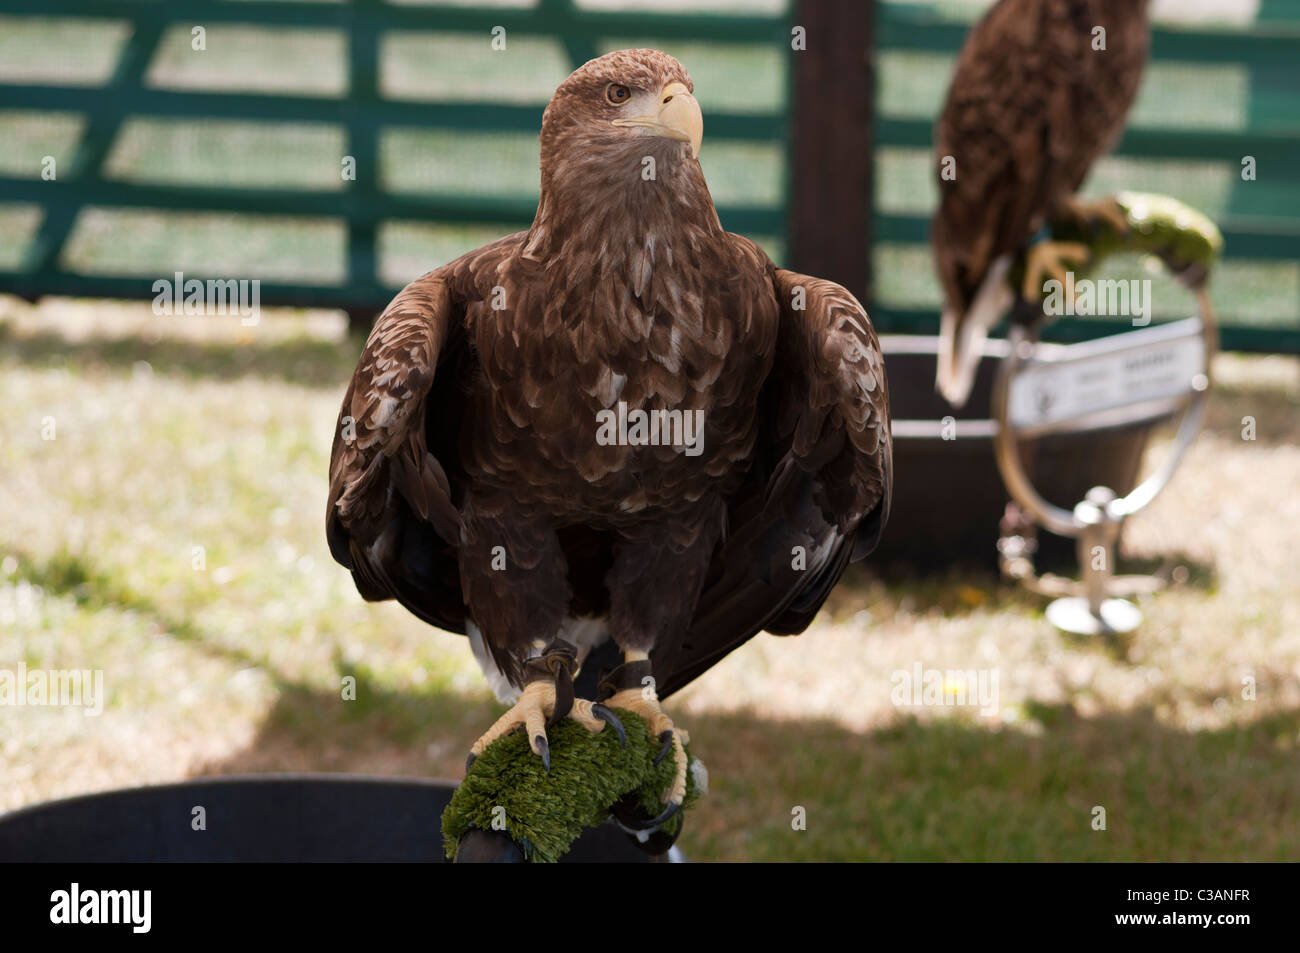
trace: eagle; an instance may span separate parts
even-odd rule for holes
[[[760,631],[795,635],[806,628],[849,563],[872,551],[885,525],[891,499],[892,459],[888,390],[880,347],[868,315],[852,294],[832,282],[778,268],[754,242],[723,230],[698,161],[704,124],[691,79],[676,58],[643,48],[610,53],[582,65],[559,86],[541,118],[539,204],[531,227],[470,252],[406,285],[376,320],[343,401],[331,453],[327,529],[329,548],[366,600],[394,599],[430,625],[469,637],[477,661],[508,710],[471,748],[469,762],[495,739],[523,727],[533,752],[550,768],[546,727],[567,716],[593,731],[622,728],[611,708],[643,715],[662,759],[671,753],[677,769],[654,828],[680,807],[687,786],[684,736],[659,703]]]
[[[1063,281],[1066,264],[1081,263],[1089,253],[1082,243],[1045,241],[1047,224],[1065,215],[1087,226],[1104,218],[1126,232],[1125,218],[1112,200],[1082,202],[1075,195],[1091,167],[1117,141],[1141,81],[1149,47],[1148,0],[999,0],[972,29],[961,51],[935,133],[939,203],[931,228],[931,246],[944,298],[935,388],[954,406],[963,406],[970,394],[983,340],[1014,300],[1007,276],[1016,253],[1027,252],[1024,276],[1017,315],[1040,316],[1039,290],[1044,273]]]

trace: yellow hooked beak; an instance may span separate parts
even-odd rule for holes
[[[702,141],[703,126],[702,115],[698,102],[685,85],[679,82],[673,82],[664,87],[657,98],[658,102],[657,112],[613,120],[612,125],[623,127],[643,127],[655,135],[690,144],[692,157],[698,157]]]

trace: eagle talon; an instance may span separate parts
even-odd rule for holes
[[[652,818],[636,817],[629,816],[626,810],[616,813],[616,818],[619,824],[626,830],[640,832],[648,832],[657,830],[679,812],[682,806],[681,802],[670,802],[661,813]]]
[[[612,812],[619,825],[627,831],[636,832],[646,832],[655,831],[678,813],[682,806],[681,802],[673,802],[667,805],[660,814],[652,818],[648,818],[641,815],[639,805],[634,804],[634,799],[628,798],[616,805]]]
[[[660,707],[658,700],[653,691],[647,692],[643,687],[619,689],[605,701],[612,708],[620,708],[630,710],[645,719],[648,733],[661,742],[661,749],[655,757],[654,764],[659,765],[671,750],[676,770],[672,783],[661,799],[670,807],[652,826],[656,825],[671,817],[685,799],[688,762],[682,734]]]
[[[502,715],[473,745],[466,766],[467,772],[479,755],[498,739],[520,728],[525,730],[531,750],[541,758],[549,772],[549,745],[545,730],[546,718],[556,705],[556,689],[553,681],[540,679],[528,683],[514,706]]]
[[[661,826],[677,814],[682,806],[682,802],[670,802],[666,808],[658,816],[647,822],[646,829],[653,829]]]
[[[551,754],[545,726],[555,723],[554,713],[559,705],[565,709],[562,717],[574,720],[593,733],[601,732],[608,725],[612,726],[622,745],[626,747],[626,734],[622,723],[608,707],[579,698],[572,698],[571,686],[566,693],[565,686],[542,676],[527,683],[515,705],[498,719],[496,723],[475,742],[466,763],[467,774],[476,759],[487,747],[500,738],[522,727],[528,737],[530,749],[540,758],[545,769],[549,773],[551,766]]]
[[[658,766],[668,754],[672,748],[673,738],[674,737],[673,730],[669,729],[660,733],[659,740],[661,743],[661,749],[657,754],[653,762],[654,766]]]
[[[1076,196],[1072,196],[1064,201],[1062,211],[1085,227],[1092,228],[1104,221],[1122,235],[1129,234],[1131,228],[1123,209],[1115,198],[1110,197],[1088,200],[1081,199]]]
[[[626,748],[627,744],[626,733],[621,721],[610,709],[600,704],[592,704],[590,710],[591,714],[612,727],[617,735],[621,748]]]
[[[1048,240],[1037,243],[1026,252],[1022,295],[1026,301],[1038,301],[1043,295],[1044,276],[1049,276],[1063,286],[1068,284],[1067,265],[1076,267],[1086,262],[1090,254],[1087,245],[1075,242],[1061,242]]]

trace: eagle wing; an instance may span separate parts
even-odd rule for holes
[[[732,235],[746,253],[771,269],[773,289],[780,303],[780,326],[775,359],[763,397],[764,425],[748,480],[728,502],[728,534],[714,559],[689,632],[678,649],[660,696],[671,694],[760,631],[796,635],[808,626],[849,562],[867,556],[879,541],[889,513],[892,483],[892,448],[888,394],[881,349],[865,309],[838,284],[772,267],[756,245]]]
[[[333,557],[352,572],[358,590],[368,600],[396,599],[425,622],[462,633],[466,622],[455,553],[460,538],[458,440],[466,383],[475,368],[466,335],[466,299],[492,283],[499,263],[519,248],[522,232],[486,246],[408,284],[376,320],[343,401],[331,453],[327,537]]]

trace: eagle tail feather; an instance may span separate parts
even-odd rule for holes
[[[936,389],[955,408],[963,407],[969,399],[988,333],[998,322],[1013,302],[1014,296],[1006,280],[1012,257],[1004,254],[993,262],[963,319],[959,321],[957,310],[949,305],[944,308],[941,318],[936,376]]]

